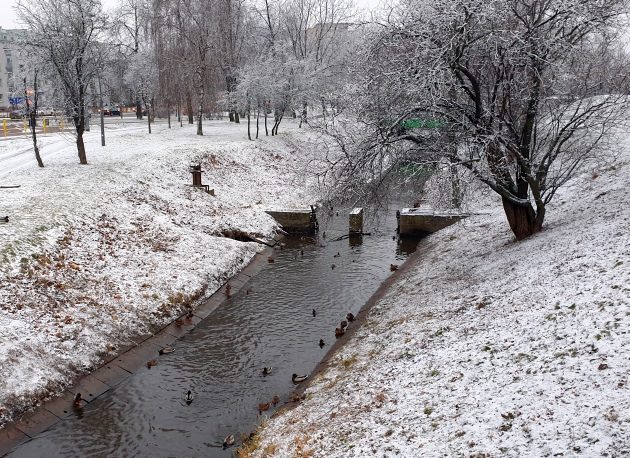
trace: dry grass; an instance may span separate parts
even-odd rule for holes
[[[296,437],[294,442],[296,447],[295,452],[293,456],[296,458],[306,458],[314,456],[314,450],[310,449],[306,447],[309,441],[308,436],[301,435]]]
[[[346,369],[348,369],[352,367],[358,360],[358,356],[356,354],[352,356],[341,360],[341,365]]]

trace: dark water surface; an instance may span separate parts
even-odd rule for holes
[[[339,216],[320,217],[320,234],[314,238],[289,238],[283,250],[275,250],[275,263],[268,265],[226,304],[222,305],[190,333],[174,343],[176,352],[159,357],[159,364],[151,369],[142,368],[127,380],[85,407],[81,418],[74,416],[63,421],[12,452],[11,457],[229,457],[233,449],[221,450],[223,437],[232,433],[237,437],[254,429],[260,420],[257,404],[270,401],[276,393],[284,404],[294,388],[290,374],[309,374],[335,341],[334,330],[349,311],[356,314],[390,272],[390,264],[400,264],[415,248],[417,240],[402,242],[396,236],[395,207],[380,211],[380,221],[366,215],[365,231],[372,233],[359,240],[332,240],[347,233],[348,221],[347,210],[339,210]],[[193,403],[187,406],[182,397],[189,388],[196,394]],[[265,377],[262,373],[263,366],[273,366],[272,374]],[[327,345],[321,350],[318,344],[321,337]],[[312,316],[312,309],[317,309],[317,317]],[[271,415],[272,409],[262,415]]]

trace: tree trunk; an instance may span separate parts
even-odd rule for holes
[[[266,105],[262,108],[264,108],[264,124],[266,136],[269,136],[268,126],[267,119],[267,109]]]
[[[234,122],[236,123],[240,123],[240,117],[238,112],[234,112]]]
[[[503,207],[510,227],[517,240],[522,240],[541,231],[544,218],[544,207],[540,209],[538,216],[531,204],[523,205],[518,205],[505,198],[502,198]]]
[[[307,124],[307,104],[308,103],[304,102],[302,104],[302,109],[300,121],[299,126],[299,128],[301,128],[303,123],[306,124]]]
[[[200,89],[200,95],[199,93],[200,99],[198,109],[198,116],[197,135],[202,136],[203,136],[203,126],[202,122],[203,114],[204,89],[203,86]]]
[[[29,123],[31,130],[34,149],[35,156],[39,167],[44,167],[43,163],[38,146],[37,140],[36,127],[36,118],[38,106],[38,101],[37,70],[34,70],[34,105],[32,109],[30,108],[29,103],[27,88],[27,84],[26,77],[24,77],[24,85],[25,99],[27,111],[29,118]],[[46,121],[44,118],[44,124]]]
[[[194,119],[192,101],[192,96],[190,92],[186,92],[186,100],[188,116],[188,124],[193,125],[194,123]]]
[[[251,135],[251,123],[250,108],[248,103],[247,118],[247,126],[248,138],[250,141],[252,140]]]
[[[75,124],[79,124],[77,127],[77,138],[76,142],[80,164],[87,165],[86,151],[83,139],[84,127],[80,124],[82,124],[82,120],[77,120],[75,117]]]
[[[142,110],[142,105],[140,99],[136,100],[136,116],[138,120],[142,120],[143,119]]]
[[[256,126],[256,134],[255,138],[258,139],[259,135],[259,125],[260,111],[260,107],[259,105],[257,109]]]
[[[149,135],[150,134],[152,133],[151,126],[151,118],[150,107],[146,101],[145,104],[145,105],[147,113],[148,131]]]

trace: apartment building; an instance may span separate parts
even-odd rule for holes
[[[19,83],[13,76],[18,74],[23,65],[20,58],[20,49],[18,44],[19,40],[25,31],[22,29],[4,29],[0,27],[0,111],[9,111],[11,108],[10,98],[14,96],[20,96],[19,91]]]

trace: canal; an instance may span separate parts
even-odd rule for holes
[[[342,208],[320,215],[320,233],[313,237],[288,237],[283,248],[275,250],[273,263],[269,263],[236,294],[189,333],[174,343],[175,352],[157,357],[157,366],[139,370],[124,382],[88,404],[82,409],[13,451],[9,457],[39,457],[48,456],[71,457],[228,457],[234,449],[222,450],[223,437],[234,433],[239,444],[240,436],[253,430],[265,415],[272,415],[274,408],[260,414],[257,405],[270,402],[275,394],[280,398],[279,407],[288,400],[295,387],[290,379],[293,373],[308,374],[316,367],[335,340],[335,329],[348,312],[357,314],[362,306],[391,273],[390,265],[402,263],[415,248],[417,240],[399,240],[396,234],[395,205],[366,215],[365,232],[372,233],[357,239],[347,239],[348,209]],[[188,389],[194,393],[194,401],[188,405],[183,398]],[[273,367],[271,375],[263,376],[262,368]],[[326,344],[322,349],[318,344],[321,338]]]

